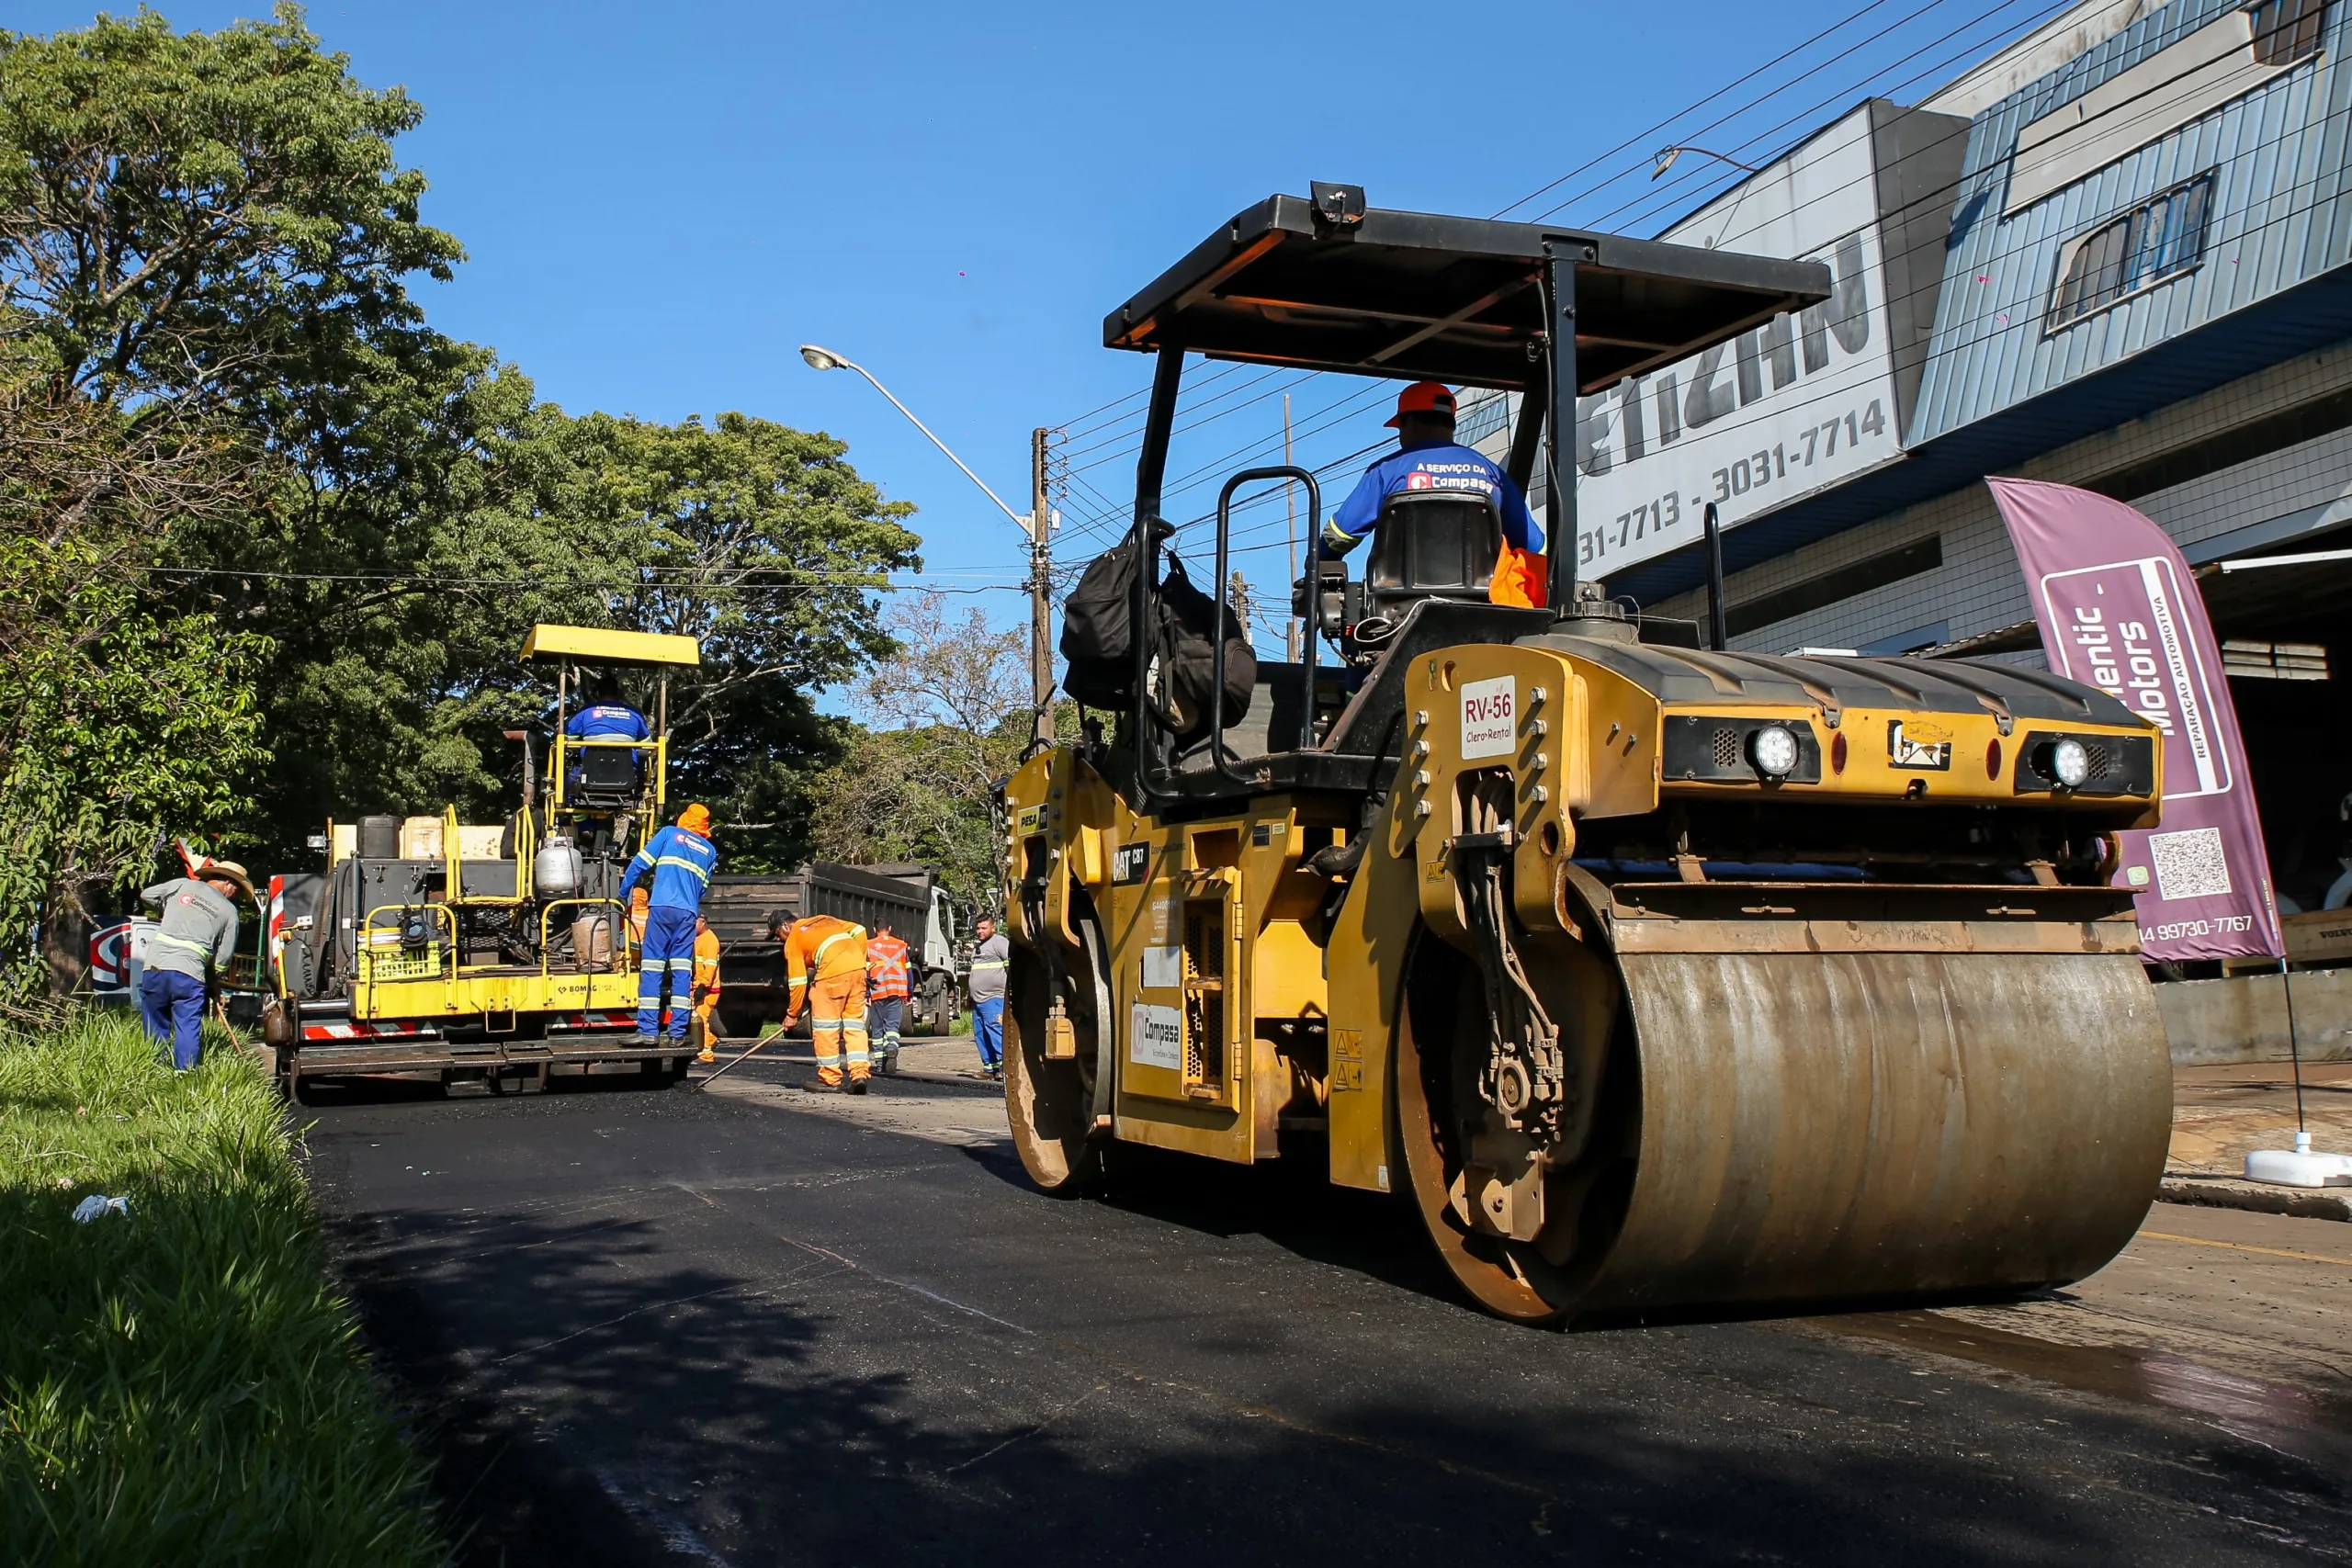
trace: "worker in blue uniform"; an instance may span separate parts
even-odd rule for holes
[[[607,675],[597,682],[593,694],[594,700],[574,713],[564,727],[567,736],[576,739],[646,740],[651,733],[644,716],[621,699],[616,682]]]
[[[1504,550],[1490,596],[1498,604],[1541,603],[1543,534],[1519,488],[1498,466],[1477,450],[1454,442],[1456,399],[1442,382],[1423,381],[1409,385],[1399,393],[1394,416],[1385,423],[1399,432],[1399,449],[1373,464],[1340,507],[1325,521],[1321,547],[1326,558],[1342,557],[1374,530],[1385,500],[1401,490],[1471,491],[1494,502],[1502,528]]]
[[[575,740],[645,742],[652,732],[642,713],[622,701],[616,682],[609,674],[600,678],[590,694],[594,699],[572,715],[564,725],[566,737]],[[572,750],[566,775],[567,791],[578,791],[583,784],[583,750]],[[631,750],[632,784],[642,774],[636,765],[639,753]]]
[[[671,1041],[684,1051],[692,1010],[693,981],[698,907],[716,868],[718,855],[710,839],[711,818],[706,807],[694,803],[682,811],[675,824],[656,831],[626,868],[618,892],[625,900],[640,876],[651,876],[648,913],[640,953],[640,985],[636,1044],[654,1044],[662,1033],[664,982],[672,998],[668,1029]]]

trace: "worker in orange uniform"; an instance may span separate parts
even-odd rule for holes
[[[701,1046],[696,1060],[706,1064],[717,1061],[712,1043],[716,1032],[715,1013],[721,989],[719,972],[720,942],[706,917],[697,912],[692,977],[693,1018]]]
[[[855,1094],[865,1094],[871,1068],[869,1039],[865,1026],[867,933],[863,927],[830,915],[814,915],[794,920],[782,931],[790,995],[784,1027],[788,1031],[797,1021],[805,997],[810,1015],[819,1087]]]
[[[904,1011],[910,995],[910,970],[911,955],[909,944],[895,935],[892,922],[888,918],[876,921],[876,933],[865,947],[868,1008],[868,1032],[877,1066],[885,1075],[896,1076]]]

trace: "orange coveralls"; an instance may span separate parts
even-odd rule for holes
[[[787,1014],[797,1014],[805,995],[810,1012],[812,1039],[820,1081],[831,1088],[842,1085],[845,1057],[849,1079],[862,1083],[870,1077],[870,1047],[866,1025],[866,933],[864,928],[831,916],[817,915],[797,920],[785,931],[784,947],[790,990]]]
[[[712,1043],[715,1037],[714,1013],[721,992],[719,975],[720,942],[715,931],[706,929],[697,935],[694,952],[692,976],[693,1017],[701,1026],[701,1060],[714,1060]]]

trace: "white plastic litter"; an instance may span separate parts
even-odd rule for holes
[[[72,1218],[75,1223],[89,1224],[108,1213],[128,1214],[128,1198],[119,1196],[108,1197],[93,1194],[85,1198],[73,1212]]]
[[[2309,1189],[2335,1186],[2352,1187],[2352,1156],[2312,1153],[2309,1132],[2298,1131],[2294,1151],[2261,1150],[2250,1152],[2245,1158],[2245,1175],[2249,1180]]]

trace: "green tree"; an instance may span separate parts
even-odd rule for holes
[[[967,910],[993,902],[1001,874],[1002,832],[992,809],[995,786],[1018,765],[1029,738],[1030,681],[1026,627],[993,629],[978,607],[956,615],[941,593],[909,594],[886,623],[899,644],[858,686],[858,708],[874,728],[852,727],[843,759],[818,779],[813,819],[817,852],[822,858],[858,863],[922,861],[939,867],[954,898]]]
[[[421,113],[402,93],[368,91],[307,31],[298,9],[281,6],[273,21],[180,35],[152,11],[47,37],[0,32],[0,347],[9,365],[9,400],[0,444],[17,478],[10,539],[34,573],[17,583],[21,606],[80,606],[90,672],[107,671],[98,628],[167,627],[219,676],[279,694],[311,651],[309,605],[269,574],[320,564],[341,572],[413,551],[407,525],[444,489],[484,421],[471,405],[503,391],[486,354],[433,333],[401,285],[408,274],[448,277],[458,246],[416,216],[423,177],[396,166],[390,144]],[[188,747],[194,736],[164,724],[158,705],[145,752]],[[201,819],[218,819],[222,793],[244,778],[214,776]],[[245,771],[249,750],[186,751]],[[152,570],[160,562],[191,569],[177,580]]]
[[[514,655],[531,623],[549,619],[698,637],[702,667],[673,680],[669,700],[675,798],[705,798],[718,814],[729,864],[741,868],[790,865],[807,854],[807,781],[839,748],[810,702],[813,689],[848,680],[893,646],[878,616],[879,593],[893,570],[919,568],[918,537],[903,525],[911,505],[888,502],[847,463],[842,442],[737,413],[667,425],[596,413],[571,420],[541,404],[527,437],[504,445],[488,479],[495,494],[442,532],[425,564],[436,576],[461,585],[435,594],[435,640],[452,671],[469,674],[443,692],[438,732],[472,738],[476,786],[496,793],[497,730],[540,716],[547,700],[543,679],[520,671]],[[650,706],[650,682],[628,694]]]
[[[28,371],[0,341],[0,931],[20,932],[40,919],[53,976],[63,979],[74,967],[88,891],[145,870],[164,835],[221,828],[239,806],[238,785],[260,760],[260,720],[251,699],[250,676],[267,645],[253,634],[225,633],[206,616],[155,612],[144,600],[140,570],[148,539],[173,518],[241,504],[249,488],[236,451],[161,417],[134,421]],[[20,967],[0,976],[0,1001],[22,998],[31,976]]]
[[[421,120],[422,110],[400,90],[370,91],[350,78],[346,56],[322,52],[297,6],[280,3],[271,22],[242,22],[214,33],[176,33],[153,10],[43,38],[0,31],[0,276],[18,329],[47,346],[50,371],[98,402],[120,405],[149,398],[233,403],[283,444],[370,441],[374,403],[356,369],[439,347],[401,282],[410,273],[447,278],[461,253],[453,238],[418,220],[423,175],[397,168],[390,141]]]
[[[451,276],[460,247],[418,217],[424,176],[399,164],[393,143],[423,113],[401,91],[368,89],[282,4],[270,20],[181,34],[151,11],[46,37],[0,32],[0,353],[12,391],[0,451],[14,467],[57,432],[60,463],[18,491],[13,547],[47,555],[0,615],[81,627],[39,658],[70,646],[93,671],[124,660],[215,678],[173,700],[213,716],[193,731],[147,716],[149,750],[171,741],[211,771],[154,792],[196,828],[228,815],[261,861],[297,856],[322,816],[459,807],[479,820],[510,803],[514,759],[498,731],[543,715],[547,692],[516,665],[524,630],[543,618],[691,633],[705,640],[705,669],[673,689],[680,790],[710,799],[723,819],[781,824],[729,843],[735,864],[804,853],[807,781],[839,748],[808,700],[811,687],[848,679],[888,647],[874,591],[917,558],[905,513],[856,475],[837,441],[739,415],[666,425],[554,409],[512,365],[432,330],[408,286]],[[256,774],[255,726],[272,750]],[[196,734],[243,738],[208,751]]]

